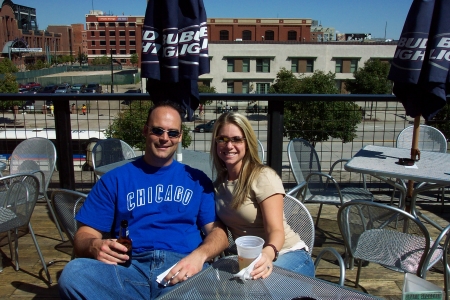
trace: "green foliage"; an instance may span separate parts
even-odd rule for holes
[[[94,65],[110,65],[111,63],[111,58],[105,55],[101,57],[97,57],[92,60],[91,64]]]
[[[141,150],[145,150],[145,138],[142,134],[143,127],[146,122],[149,109],[152,107],[153,103],[149,100],[139,101],[136,100],[131,102],[129,109],[121,112],[118,116],[108,128],[105,133],[106,137],[117,138],[123,140],[133,147],[135,147]],[[183,129],[182,147],[186,148],[191,144],[192,140],[190,133],[191,129],[183,124],[182,131]]]
[[[200,85],[198,86],[199,92],[200,93],[217,93],[216,88],[214,86]],[[210,104],[214,101],[211,100],[207,100],[207,101],[201,99],[200,102],[200,104],[207,105],[205,104]]]
[[[363,68],[360,68],[354,72],[355,79],[349,79],[345,80],[346,90],[353,94],[391,94],[392,90],[392,82],[388,78],[390,66],[388,63],[384,63],[377,59],[371,59],[366,61]]]
[[[318,142],[327,141],[329,137],[341,139],[344,143],[352,141],[356,136],[356,130],[357,126],[361,121],[361,114],[359,110],[359,106],[353,102],[329,101],[325,102],[321,101],[286,101],[284,112],[284,135],[290,139],[299,138],[303,138],[309,141],[314,145]],[[311,76],[301,76],[298,78],[290,71],[283,68],[277,74],[276,82],[271,88],[270,93],[289,94],[337,94],[338,90],[335,85],[335,74],[330,72],[327,74],[321,71],[317,71]]]
[[[427,122],[427,124],[436,128],[442,132],[448,141],[450,138],[450,104],[448,101],[445,106],[439,111],[433,119],[432,121]]]
[[[87,62],[88,60],[88,56],[84,53],[79,52],[77,56],[77,62],[81,64]]]
[[[4,59],[0,60],[0,74],[13,73],[15,73],[19,71],[17,67],[15,66],[11,60],[7,58],[2,58]]]
[[[139,57],[137,53],[133,53],[132,55],[131,53],[130,60],[131,64],[134,66],[136,66],[138,64],[139,58]]]
[[[38,60],[33,64],[27,64],[26,67],[27,70],[38,70],[46,68],[49,68],[50,66],[49,64],[42,61],[43,60]]]
[[[18,91],[18,84],[14,75],[10,73],[6,73],[3,79],[0,79],[0,93],[17,93]],[[9,109],[15,105],[21,106],[22,105],[22,101],[0,101],[0,109],[4,110]]]

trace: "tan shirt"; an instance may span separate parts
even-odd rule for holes
[[[285,195],[285,191],[281,180],[274,170],[268,168],[264,168],[259,176],[253,181],[251,191],[244,203],[236,210],[231,208],[232,196],[235,185],[238,181],[228,181],[220,183],[216,183],[215,190],[216,208],[216,212],[221,220],[229,229],[235,239],[241,236],[248,235],[258,236],[266,240],[266,234],[264,228],[264,224],[261,209],[259,204],[272,195],[279,194]],[[289,227],[283,215],[283,220],[285,236],[285,242],[281,250],[285,250],[291,248],[300,241],[299,236]]]

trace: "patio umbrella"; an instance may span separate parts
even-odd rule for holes
[[[414,0],[407,16],[392,63],[388,78],[394,82],[393,92],[400,100],[405,108],[406,114],[414,118],[414,131],[411,152],[411,159],[420,158],[420,152],[418,148],[420,117],[422,116],[429,121],[445,105],[447,91],[449,87],[450,47],[450,23],[448,19],[450,15],[450,0]],[[413,182],[409,181],[407,197],[412,197]]]
[[[199,95],[197,81],[199,75],[209,72],[208,42],[206,23],[206,12],[202,0],[148,0],[144,23],[143,34],[142,62],[141,66],[143,78],[148,78],[147,88],[154,102],[172,100],[181,105],[186,111],[188,120],[192,120],[195,111],[199,104]]]

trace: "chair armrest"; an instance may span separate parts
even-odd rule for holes
[[[443,245],[441,245],[441,243],[445,239],[443,255],[444,256],[448,255],[446,253],[448,249],[450,241],[450,225],[447,225],[440,233],[439,235],[434,242],[425,258],[423,265],[422,270],[418,270],[419,274],[417,275],[419,276],[425,279],[426,279],[426,273],[429,268],[428,267],[430,261],[433,256],[435,251],[437,251],[438,247]],[[447,264],[447,258],[445,258],[444,261],[444,272],[446,272]]]
[[[302,181],[301,183],[296,186],[287,193],[287,195],[290,195],[295,197],[297,195],[296,193],[303,188],[307,186],[307,182],[306,181]]]
[[[314,176],[319,176],[326,177],[327,179],[327,181],[325,185],[326,186],[328,185],[328,181],[332,181],[333,182],[338,193],[342,204],[344,204],[343,201],[343,197],[338,183],[331,175],[321,172],[312,172],[307,176],[306,181],[308,185],[309,182],[311,177]]]
[[[333,254],[336,258],[338,262],[340,271],[339,285],[344,287],[345,275],[345,264],[339,252],[335,249],[331,247],[326,247],[321,250],[317,256],[317,257],[314,263],[315,268],[317,268],[317,267],[320,262],[323,255],[328,252],[329,253]]]

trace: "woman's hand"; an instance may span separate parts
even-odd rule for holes
[[[273,267],[272,261],[268,255],[266,253],[262,252],[261,254],[261,258],[259,260],[255,265],[253,270],[250,275],[252,276],[252,279],[266,278],[272,273]]]

